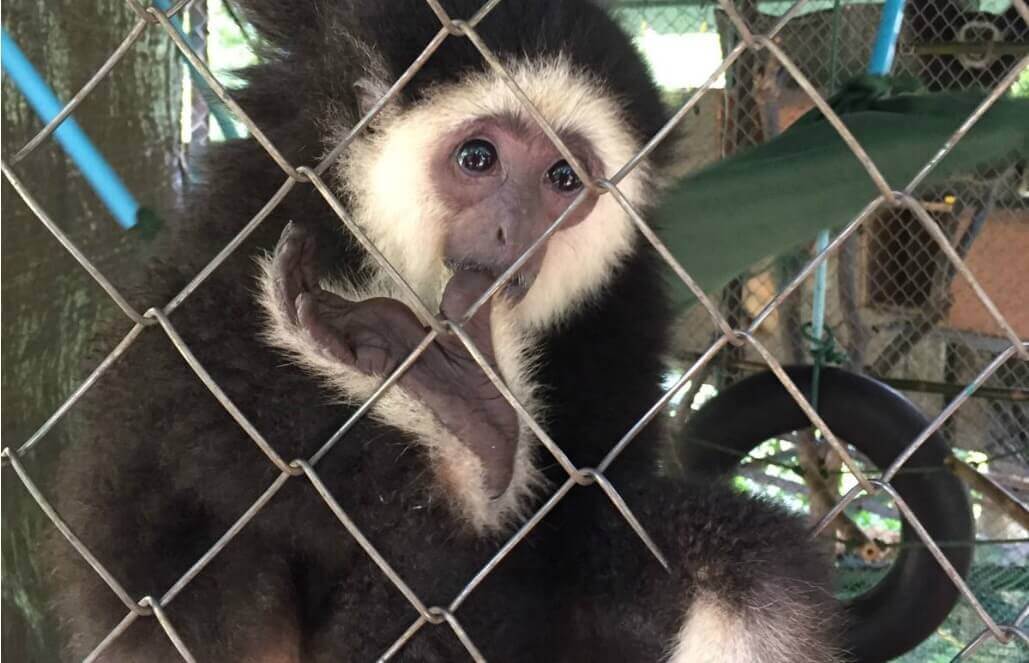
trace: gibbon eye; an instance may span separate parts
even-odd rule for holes
[[[560,160],[552,166],[547,172],[546,176],[553,187],[558,191],[564,193],[569,193],[577,191],[582,188],[583,184],[578,176],[569,164],[564,160]]]
[[[492,143],[482,139],[472,139],[461,145],[456,154],[457,163],[464,170],[473,174],[479,174],[486,173],[494,167],[498,157],[496,149]]]

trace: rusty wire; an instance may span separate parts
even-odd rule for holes
[[[485,659],[458,619],[461,604],[539,522],[573,489],[597,485],[663,567],[669,564],[604,472],[688,380],[693,379],[728,345],[747,345],[754,349],[852,471],[858,482],[813,529],[817,534],[861,494],[887,493],[982,621],[984,628],[954,659],[963,659],[987,641],[1029,640],[1025,626],[1029,605],[1012,624],[996,624],[889,482],[907,460],[997,369],[1014,356],[1029,357],[1029,343],[1019,337],[911,191],[947,155],[1029,63],[1025,58],[995,88],[909,184],[889,182],[811,82],[773,39],[807,2],[797,0],[766,33],[755,33],[728,0],[718,2],[742,38],[705,81],[637,154],[610,174],[592,178],[535,108],[475,28],[501,0],[489,0],[473,17],[450,18],[436,0],[425,0],[440,21],[440,29],[411,65],[343,139],[318,164],[291,164],[253,121],[242,111],[204,62],[177,33],[168,18],[192,3],[176,2],[168,13],[127,0],[140,19],[98,70],[50,122],[6,163],[1,171],[33,213],[135,324],[121,341],[54,413],[20,447],[4,447],[0,454],[48,518],[126,606],[127,615],[84,660],[96,660],[136,619],[153,617],[186,662],[194,658],[163,610],[292,478],[305,477],[349,534],[418,613],[418,617],[379,659],[390,660],[422,627],[447,624],[474,661]],[[437,320],[354,222],[321,176],[447,39],[468,39],[588,186],[521,258],[475,301],[462,318],[437,324],[362,406],[308,459],[283,459],[203,368],[168,317],[270,215],[293,186],[314,186],[337,217],[411,298],[427,322]],[[284,183],[243,229],[169,302],[140,315],[85,255],[62,233],[11,167],[38,148],[117,65],[146,29],[162,29],[226,105],[285,173]],[[784,67],[828,120],[866,171],[879,193],[824,250],[815,255],[742,329],[735,329],[619,190],[617,184],[658,146],[744,52],[765,50]],[[587,190],[600,195],[611,194],[676,275],[695,294],[720,334],[675,384],[622,436],[596,468],[576,467],[507,387],[461,327],[538,250],[587,195]],[[144,326],[158,324],[198,377],[281,473],[208,551],[159,598],[147,596],[135,600],[58,515],[22,464],[19,457],[40,441],[138,337]],[[787,376],[780,361],[753,334],[772,313],[877,210],[886,205],[902,205],[914,213],[1000,327],[1009,343],[955,400],[918,435],[879,478],[868,476]],[[315,466],[422,354],[439,334],[454,333],[517,413],[569,475],[565,480],[445,607],[426,605],[360,530],[320,479]],[[1013,0],[1022,16],[1027,15],[1025,0]]]

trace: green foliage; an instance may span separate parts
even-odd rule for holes
[[[252,46],[253,36],[226,8],[222,0],[209,0],[208,5],[209,16],[208,21],[209,35],[207,47],[209,60],[213,72],[221,81],[230,83],[235,80],[234,71],[256,64],[257,58]]]

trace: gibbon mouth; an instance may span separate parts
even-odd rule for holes
[[[522,300],[534,282],[536,275],[535,271],[528,270],[524,267],[517,272],[500,288],[499,292],[503,293],[511,302],[516,304]],[[454,272],[469,272],[483,274],[495,282],[510,266],[496,266],[465,259],[461,260],[448,258],[444,262],[446,267]]]

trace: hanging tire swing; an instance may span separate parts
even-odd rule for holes
[[[931,635],[949,614],[960,593],[908,522],[902,518],[901,547],[890,570],[874,587],[844,603],[850,621],[845,643],[855,661],[862,663],[884,662],[909,651]],[[765,440],[811,427],[810,421],[773,373],[765,372],[737,382],[706,403],[688,421],[675,449],[684,468],[692,474],[721,475],[729,474],[746,455]],[[818,412],[832,431],[881,468],[886,468],[930,423],[906,397],[880,382],[835,368],[823,367],[819,379]],[[944,554],[960,575],[965,578],[971,563],[975,528],[966,488],[944,463],[951,451],[938,432],[930,436],[890,482],[934,540],[951,544],[942,548]],[[813,366],[798,366],[785,370],[804,394],[811,394]]]

